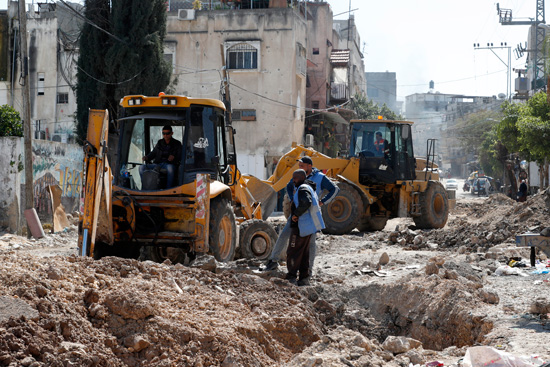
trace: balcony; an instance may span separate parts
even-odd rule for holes
[[[331,99],[334,100],[347,100],[348,98],[348,88],[347,83],[332,83],[331,86]]]

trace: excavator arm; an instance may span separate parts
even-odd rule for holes
[[[84,165],[83,169],[85,179],[83,187],[83,203],[81,209],[78,244],[80,256],[93,256],[95,245],[97,239],[109,244],[113,243],[112,213],[111,209],[112,199],[112,173],[107,159],[108,127],[108,110],[90,110],[87,136],[84,146]]]

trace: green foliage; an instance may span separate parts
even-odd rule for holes
[[[550,107],[547,102],[547,95],[543,92],[539,92],[532,97],[524,104],[507,104],[503,106],[504,118],[498,126],[497,131],[498,138],[510,153],[520,153],[523,158],[535,161],[540,164],[544,163],[545,159],[550,158]]]
[[[494,177],[500,177],[502,174],[502,164],[499,160],[499,155],[497,143],[498,143],[498,138],[497,133],[495,127],[489,131],[484,133],[481,139],[482,141],[479,147],[478,154],[478,158],[481,166],[484,172],[488,175]]]
[[[464,148],[475,153],[479,153],[479,149],[482,145],[485,139],[494,126],[498,124],[501,118],[501,113],[489,110],[481,111],[469,114],[458,120],[455,126],[451,128],[447,131],[450,137],[455,137],[459,139]]]
[[[21,121],[20,114],[12,107],[8,105],[2,105],[0,108],[0,136],[10,136],[23,137],[23,126]]]
[[[358,114],[358,119],[376,119],[380,116],[387,120],[401,120],[402,116],[396,114],[384,104],[383,106],[380,106],[371,100],[367,100],[365,96],[356,94],[354,98],[353,107],[354,111]]]
[[[166,32],[166,4],[164,0],[154,0],[144,1],[140,0],[124,1],[113,1],[112,20],[114,34],[125,41],[125,43],[118,43],[107,52],[106,60],[108,73],[113,81],[122,82],[114,86],[114,97],[116,102],[128,94],[157,95],[169,85],[171,73],[171,67],[163,58],[163,43]]]
[[[88,126],[88,113],[89,109],[106,109],[114,106],[109,106],[109,99],[107,85],[100,82],[105,79],[105,53],[110,41],[110,37],[104,32],[100,30],[88,23],[84,23],[80,38],[80,48],[79,57],[77,65],[77,78],[76,95],[77,99],[76,122],[76,132],[81,141],[85,140]],[[109,23],[110,9],[109,0],[86,0],[85,7],[85,17],[98,26],[107,31],[110,31],[110,21]]]
[[[115,36],[112,37],[88,24],[82,30],[77,90],[77,132],[81,139],[86,136],[88,108],[108,109],[111,119],[117,119],[120,99],[126,95],[134,94],[147,95],[157,95],[169,85],[172,67],[163,58],[163,43],[166,32],[166,4],[164,0],[86,0],[86,17]]]

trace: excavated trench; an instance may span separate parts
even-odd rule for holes
[[[378,338],[382,341],[389,335],[407,336],[421,341],[425,349],[442,350],[451,346],[459,347],[472,345],[482,341],[485,335],[490,332],[493,326],[492,321],[488,320],[478,307],[482,303],[498,303],[498,295],[483,290],[481,283],[469,280],[459,275],[454,271],[446,270],[443,278],[437,275],[426,276],[422,274],[391,284],[374,283],[354,288],[341,296],[358,307],[366,309],[379,325]]]

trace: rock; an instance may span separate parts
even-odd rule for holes
[[[440,246],[437,243],[433,242],[427,242],[427,247],[433,250],[437,249]]]
[[[414,365],[423,365],[425,361],[425,359],[423,355],[418,351],[414,349],[412,349],[405,353],[405,356],[409,358],[410,362]]]
[[[446,269],[445,271],[444,278],[447,279],[458,280],[459,274],[454,270],[450,270]]]
[[[415,235],[413,242],[413,243],[415,246],[419,246],[423,243],[424,239],[424,236],[420,234],[416,236]]]
[[[438,266],[443,266],[445,262],[445,259],[443,257],[439,256],[435,256],[431,258],[430,257],[429,261],[434,263]]]
[[[203,255],[201,256],[197,256],[197,258],[195,259],[191,265],[192,268],[197,268],[209,271],[216,272],[217,266],[217,262],[214,257],[215,256],[207,255]]]
[[[84,299],[85,303],[89,304],[96,303],[99,301],[99,295],[98,291],[92,288],[90,288],[85,292]]]
[[[425,270],[426,275],[438,274],[439,272],[439,268],[434,262],[430,262],[426,265]]]
[[[70,342],[62,342],[58,350],[59,353],[66,353],[64,352],[79,350],[79,349],[84,351],[86,348],[86,346],[82,344],[78,343]]]
[[[150,342],[140,335],[133,335],[126,337],[124,340],[124,345],[128,348],[132,348],[135,352],[139,352],[144,349],[150,346]]]
[[[228,352],[221,365],[221,367],[240,367],[240,362],[239,364],[236,358],[235,358],[231,352]]]
[[[463,245],[459,247],[457,252],[460,254],[465,254],[468,250],[469,249],[465,246]]]
[[[494,304],[498,304],[499,302],[499,297],[496,293],[488,291],[481,289],[478,290],[478,295],[485,303]]]
[[[390,260],[389,256],[385,251],[380,257],[379,262],[377,262],[381,265],[385,265],[388,264]]]
[[[364,349],[365,351],[370,352],[374,347],[370,341],[363,336],[361,335],[357,335],[352,341],[355,346],[359,347]]]
[[[9,296],[0,296],[0,323],[4,322],[11,318],[20,319],[18,318],[25,317],[26,319],[37,320],[39,316],[39,312],[24,301],[18,298],[13,298]]]
[[[331,304],[324,300],[320,299],[319,299],[313,305],[316,310],[325,314],[327,314],[327,317],[334,317],[336,314],[336,310]]]
[[[62,271],[52,266],[50,266],[47,271],[47,276],[49,279],[56,280],[60,280],[64,278]]]
[[[495,234],[492,232],[488,232],[490,233],[486,236],[486,240],[490,242],[492,242],[495,238]]]
[[[126,319],[132,319],[139,320],[155,314],[155,310],[153,304],[147,299],[140,298],[137,294],[133,294],[129,293],[125,294],[121,294],[117,292],[112,292],[105,297],[105,306],[113,313],[121,316]]]
[[[422,345],[420,341],[402,336],[388,336],[382,345],[383,349],[394,354],[394,355],[404,353],[412,349],[414,349]]]
[[[542,298],[537,298],[531,306],[529,312],[535,314],[546,314],[550,313],[550,300]]]
[[[37,285],[35,288],[36,293],[39,297],[43,297],[47,295],[48,294],[48,290],[44,287],[40,285]]]
[[[398,242],[398,243],[400,246],[404,246],[408,243],[407,242],[405,238],[401,238]]]
[[[27,357],[20,361],[20,364],[25,367],[27,367],[31,365],[36,360],[32,357]]]

